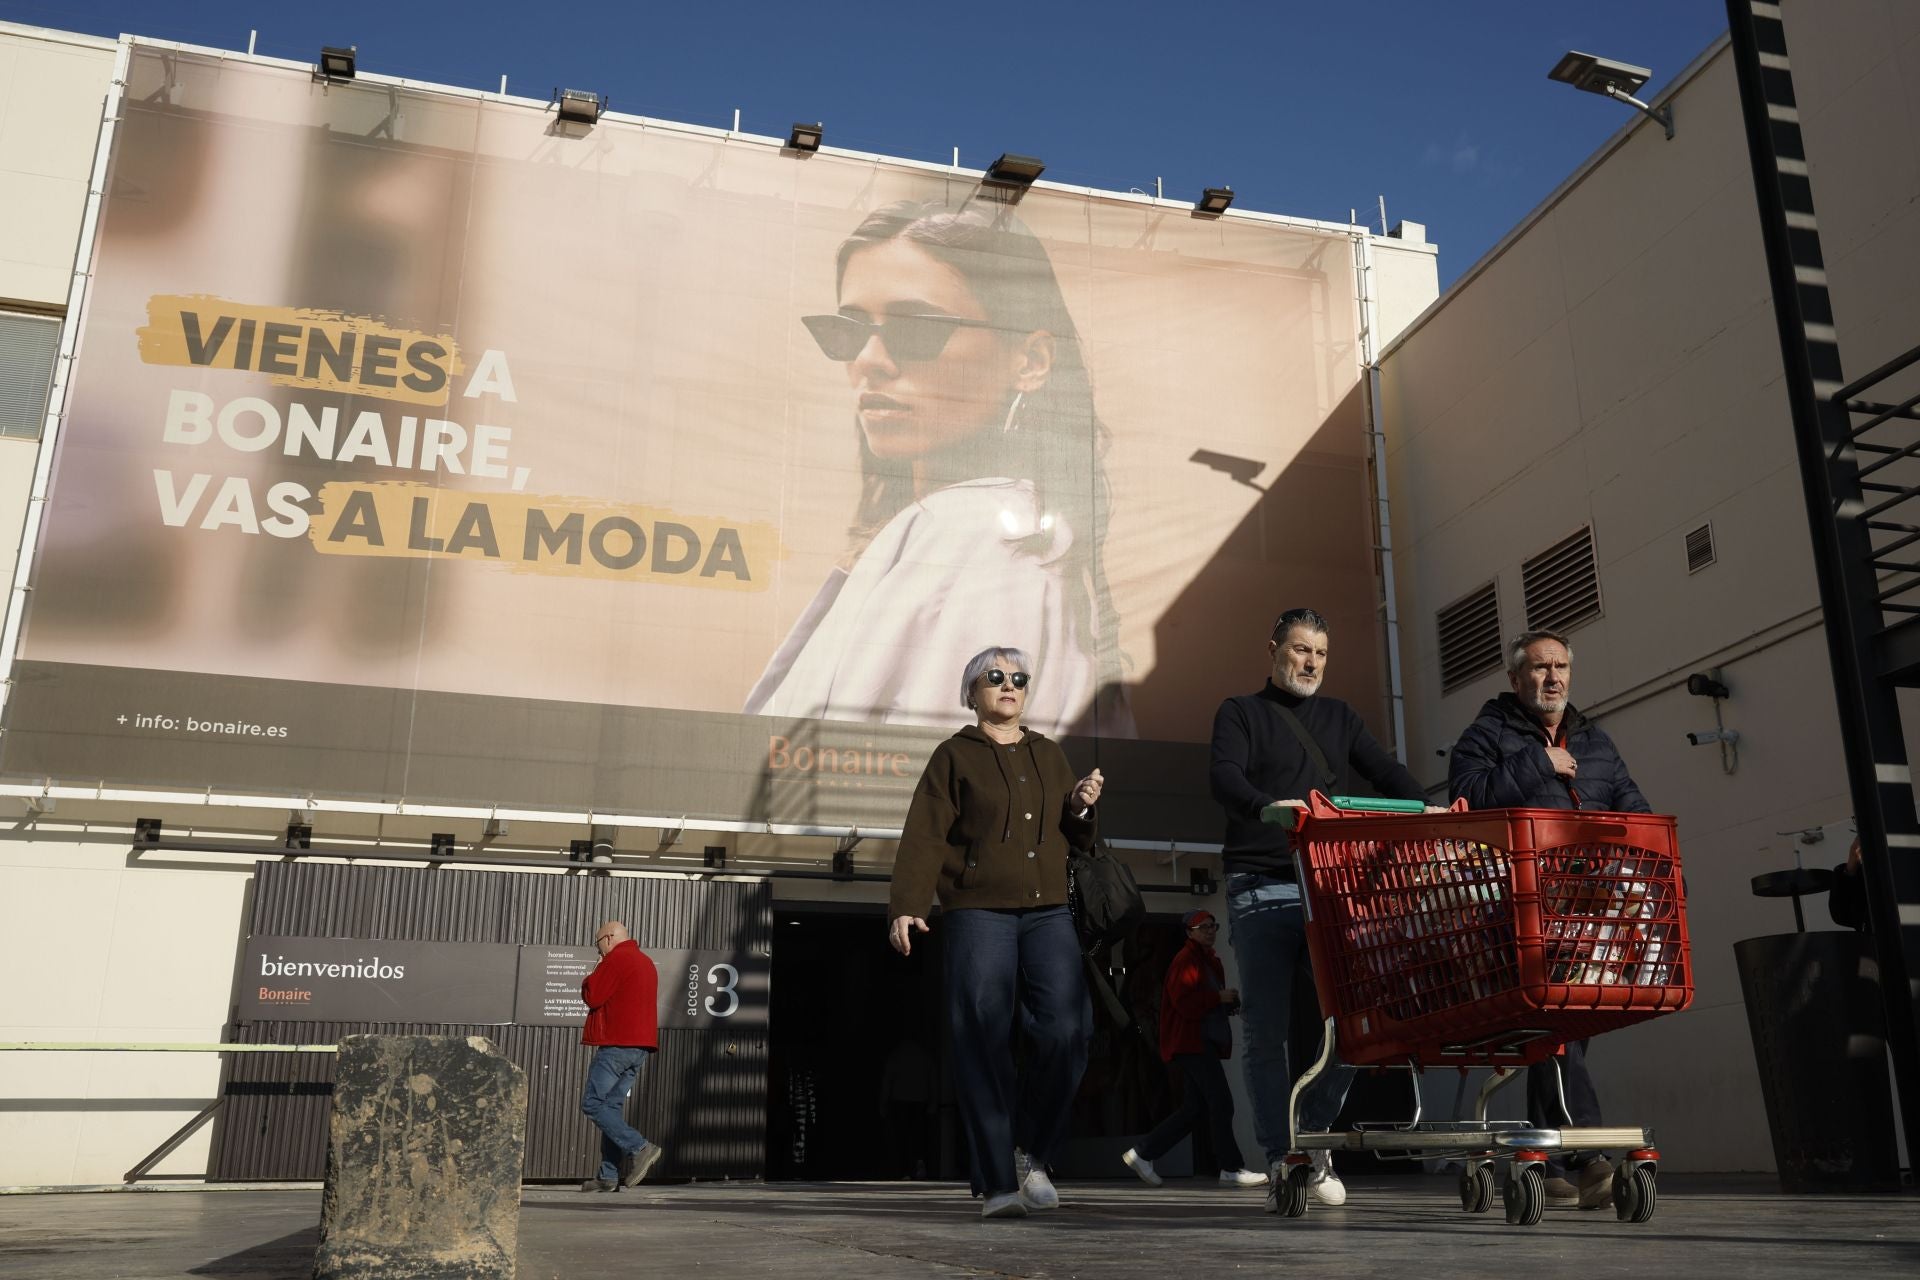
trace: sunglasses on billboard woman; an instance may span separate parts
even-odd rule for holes
[[[951,315],[890,315],[875,323],[839,313],[800,317],[824,355],[837,362],[850,362],[856,358],[873,335],[878,334],[892,359],[899,361],[920,361],[932,359],[942,352],[957,328],[993,328],[992,322]]]
[[[998,687],[1009,681],[1016,690],[1024,690],[1029,684],[1031,677],[1029,673],[1022,671],[1007,673],[998,668],[989,668],[982,676],[990,686]]]

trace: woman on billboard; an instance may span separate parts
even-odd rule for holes
[[[978,719],[935,747],[914,791],[898,847],[889,896],[889,942],[900,955],[911,955],[913,932],[929,933],[927,918],[936,897],[942,907],[944,1000],[949,1021],[954,1085],[975,1183],[984,1195],[983,1218],[1018,1217],[1059,1206],[1046,1164],[1065,1138],[1086,1057],[1092,1019],[1077,932],[1068,907],[1068,852],[1092,848],[1103,779],[1098,769],[1078,780],[1059,744],[1021,725],[1030,694],[1044,686],[1026,652],[998,645],[974,654],[960,677],[960,700]],[[1017,1016],[1025,1059],[1016,1073],[1012,1037]]]
[[[1116,640],[1117,624],[1102,560],[1108,497],[1101,457],[1106,441],[1073,322],[1044,246],[1005,209],[908,203],[886,206],[863,221],[837,252],[838,312],[802,318],[824,356],[844,364],[854,395],[862,491],[841,560],[773,657],[745,704],[748,714],[939,724],[951,697],[945,674],[991,640],[1013,638],[1049,671],[1026,718],[1047,729],[1131,736]]]

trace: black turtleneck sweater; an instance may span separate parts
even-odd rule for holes
[[[1257,872],[1289,880],[1295,877],[1286,829],[1260,821],[1261,811],[1279,800],[1302,800],[1316,787],[1330,794],[1375,794],[1398,799],[1423,799],[1424,793],[1411,773],[1368,732],[1356,710],[1342,700],[1321,694],[1302,699],[1279,689],[1269,680],[1261,692],[1227,699],[1215,715],[1211,748],[1210,787],[1228,817],[1224,845],[1226,873]],[[1329,784],[1280,715],[1279,706],[1289,708],[1320,747],[1334,776]]]

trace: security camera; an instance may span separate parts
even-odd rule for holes
[[[1694,673],[1687,676],[1686,687],[1689,695],[1720,699],[1729,698],[1729,691],[1726,685],[1719,680],[1714,673]]]
[[[1738,731],[1726,729],[1716,729],[1687,733],[1686,737],[1690,744],[1697,746],[1719,743],[1736,744],[1739,739]]]

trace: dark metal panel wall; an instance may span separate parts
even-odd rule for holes
[[[624,919],[636,937],[663,948],[744,949],[766,955],[771,935],[771,892],[764,882],[707,883],[649,878],[535,874],[299,862],[260,864],[253,892],[253,933],[585,946],[602,919]],[[628,1105],[630,1122],[665,1148],[657,1177],[760,1177],[765,1165],[767,1047],[763,1031],[731,1036],[723,1031],[668,1030]],[[532,1180],[588,1177],[597,1161],[598,1135],[577,1107],[591,1053],[573,1028],[259,1021],[229,1031],[241,1043],[330,1043],[352,1033],[481,1035],[528,1072],[529,1108],[524,1177]],[[228,1102],[216,1124],[212,1176],[225,1179],[318,1179],[324,1172],[333,1055],[234,1054],[223,1076]]]

